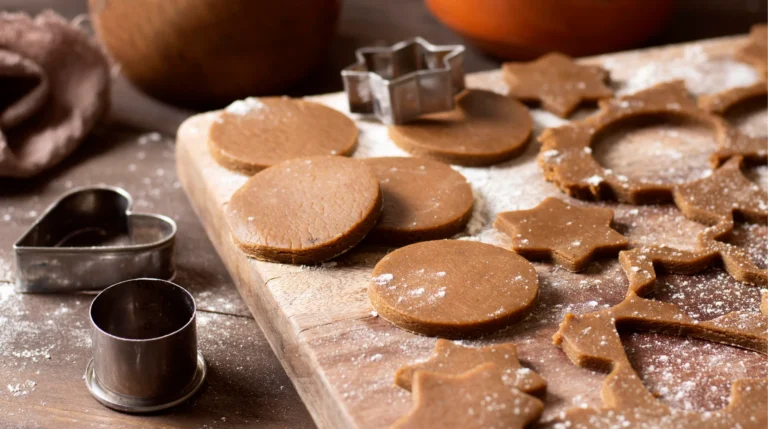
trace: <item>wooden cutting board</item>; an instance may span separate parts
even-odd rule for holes
[[[222,213],[232,193],[248,179],[218,166],[209,155],[206,144],[207,130],[216,113],[193,116],[178,129],[177,168],[182,184],[240,292],[319,426],[327,428],[385,428],[410,409],[410,394],[392,385],[394,371],[402,365],[429,356],[435,340],[402,331],[376,315],[366,296],[371,270],[388,249],[363,244],[333,261],[309,268],[250,260],[234,246]],[[571,406],[601,406],[599,393],[604,374],[576,367],[550,340],[566,313],[583,313],[619,303],[626,292],[627,281],[615,258],[597,262],[577,275],[544,263],[535,263],[540,279],[540,292],[534,312],[521,323],[473,344],[507,341],[516,342],[522,362],[545,377],[549,384],[542,423],[556,420],[559,412]],[[726,405],[731,383],[736,378],[767,376],[766,359],[754,353],[702,341],[644,333],[629,333],[622,336],[631,360],[651,390],[672,406],[693,409],[716,409]],[[692,123],[652,120],[626,124],[601,136],[593,147],[598,161],[622,174],[654,180],[684,180],[700,177],[707,172],[706,158],[714,146],[710,131]],[[691,91],[698,94],[751,83],[758,77],[751,67],[732,61],[732,54],[747,38],[735,37],[585,59],[584,63],[599,64],[609,69],[620,93],[630,93],[659,81],[685,79]],[[556,196],[577,204],[598,204],[571,200],[544,180],[535,160],[539,146],[534,139],[521,157],[489,168],[457,168],[472,184],[476,197],[474,213],[464,237],[508,247],[507,238],[490,227],[497,212],[531,208],[548,196]],[[758,310],[760,289],[736,282],[718,268],[693,276],[661,275],[655,298],[676,303],[701,321],[735,310]],[[634,206],[611,203],[599,203],[615,210],[615,227],[636,243],[657,243],[691,249],[702,226],[686,219],[671,205]],[[384,125],[352,115],[360,129],[360,145],[354,157],[405,155],[389,140]],[[748,225],[739,238],[761,263],[766,261],[765,225]],[[505,86],[498,70],[467,76],[468,86],[505,92]],[[745,130],[765,134],[765,110],[736,118]],[[533,110],[537,134],[544,128],[561,124],[560,119],[540,110]],[[345,94],[335,93],[311,98],[347,113]],[[747,172],[764,183],[766,169],[761,167]],[[584,108],[575,117],[584,117],[594,111]]]

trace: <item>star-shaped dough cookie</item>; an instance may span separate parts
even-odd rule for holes
[[[556,198],[548,197],[534,209],[499,213],[494,223],[494,227],[508,235],[512,240],[512,250],[531,260],[551,260],[571,271],[582,271],[596,255],[612,255],[628,246],[628,239],[610,227],[614,211],[605,208],[572,206]]]
[[[764,24],[757,24],[751,27],[749,41],[736,52],[736,56],[739,60],[750,64],[764,74],[768,73],[768,26]]]
[[[412,382],[415,374],[420,371],[427,371],[451,375],[458,375],[477,367],[486,363],[494,363],[503,372],[503,381],[508,385],[529,394],[540,396],[546,392],[546,381],[537,373],[520,365],[515,345],[511,343],[495,345],[481,348],[464,346],[450,340],[438,339],[432,356],[426,361],[401,367],[395,374],[395,384],[409,391],[412,389]]]
[[[511,388],[502,381],[501,371],[492,363],[487,363],[461,375],[457,376],[428,372],[418,372],[414,379],[413,391],[414,405],[410,412],[395,423],[392,429],[434,429],[451,428],[474,429],[488,428],[521,429],[539,417],[543,408],[543,403],[534,397]]]
[[[613,97],[613,92],[606,84],[609,75],[607,71],[597,66],[589,66],[576,64],[570,57],[559,53],[550,53],[532,62],[524,63],[505,63],[502,67],[503,76],[509,87],[509,95],[525,101],[539,101],[543,108],[565,119],[582,101],[592,101]]]
[[[768,217],[768,194],[744,176],[741,171],[742,157],[733,157],[709,176],[690,183],[680,185],[675,188],[673,195],[675,203],[685,216],[698,222],[710,225],[714,225],[726,220],[733,219],[735,213],[752,222],[765,222]]]

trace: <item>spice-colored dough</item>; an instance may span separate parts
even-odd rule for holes
[[[766,354],[768,345],[768,318],[761,313],[732,312],[712,320],[701,322],[693,320],[672,303],[645,300],[630,291],[626,300],[614,307],[582,315],[568,314],[553,338],[555,344],[560,346],[573,363],[579,366],[610,372],[604,381],[601,395],[606,406],[601,409],[571,408],[564,413],[561,423],[573,429],[593,429],[625,427],[640,428],[658,428],[662,427],[700,429],[765,428],[768,423],[768,379],[741,379],[733,382],[729,406],[724,409],[704,412],[672,408],[659,400],[645,386],[642,380],[632,368],[616,328],[636,328],[674,335],[685,335],[744,348]]]
[[[579,207],[570,205],[556,198],[548,197],[533,209],[499,213],[494,223],[494,227],[503,232],[511,238],[513,250],[526,258],[534,260],[551,260],[571,271],[581,271],[597,256],[614,255],[628,246],[628,240],[610,227],[614,212],[610,209],[595,207]]]
[[[397,145],[416,156],[430,158],[447,163],[470,166],[482,166],[496,164],[512,158],[522,153],[527,145],[533,125],[531,116],[526,107],[515,99],[488,91],[475,89],[469,89],[457,97],[455,110],[426,115],[405,125],[389,126],[389,136]]]
[[[581,121],[575,121],[556,128],[547,129],[538,138],[542,145],[538,160],[546,179],[552,182],[564,192],[576,198],[601,200],[612,199],[631,204],[645,204],[671,201],[675,185],[650,183],[634,180],[604,168],[594,159],[590,145],[595,137],[608,126],[632,117],[669,115],[683,117],[707,124],[713,128],[718,148],[722,150],[729,150],[732,155],[737,154],[741,145],[734,141],[735,135],[724,119],[699,108],[689,95],[682,80],[660,84],[635,94],[616,99],[600,101],[600,112]],[[710,161],[714,167],[722,163],[721,155],[713,155]]]
[[[652,246],[646,249],[635,249],[621,253],[620,261],[629,278],[630,284],[625,300],[613,307],[581,315],[567,314],[553,338],[554,345],[559,345],[574,364],[582,367],[609,372],[604,382],[601,394],[605,407],[601,409],[572,408],[566,411],[558,423],[573,429],[612,429],[617,427],[650,428],[670,427],[688,429],[729,429],[734,427],[761,429],[768,425],[768,379],[741,379],[733,382],[729,406],[720,410],[703,412],[673,408],[660,401],[646,387],[631,365],[616,327],[648,330],[670,335],[681,335],[731,345],[768,355],[768,294],[763,294],[759,312],[732,312],[708,321],[694,320],[673,303],[648,300],[639,296],[650,294],[655,283],[654,262],[673,272],[690,273],[706,268],[707,257],[697,253]]]
[[[457,376],[428,372],[419,372],[414,376],[413,399],[414,406],[407,415],[395,422],[392,429],[451,429],[455,428],[468,429],[486,429],[490,428],[521,429],[539,418],[543,409],[543,403],[538,399],[508,386],[502,381],[502,372],[492,363],[487,363],[463,374]]]
[[[348,250],[362,240],[373,227],[381,212],[381,195],[377,179],[366,165],[357,160],[332,156],[293,159],[269,168],[253,176],[232,196],[226,209],[226,216],[234,241],[241,250],[255,258],[268,261],[297,264],[307,264],[318,263],[332,258]]]
[[[656,268],[669,272],[679,274],[691,274],[706,270],[719,260],[719,255],[715,252],[703,250],[691,251],[681,250],[663,246],[652,245],[652,246],[641,247],[625,251],[619,252],[619,260],[622,267],[629,280],[628,294],[633,293],[640,295],[646,295],[655,284],[656,278]]]
[[[528,102],[540,102],[543,108],[559,116],[564,118],[570,115],[582,101],[594,101],[613,97],[613,92],[606,84],[610,74],[601,67],[589,65],[579,65],[566,55],[555,52],[545,55],[534,61],[526,63],[503,63],[502,68],[502,73],[509,89],[509,95]]]
[[[744,176],[740,169],[741,157],[735,157],[719,168],[711,176],[677,187],[674,192],[674,200],[685,216],[696,221],[712,226],[704,230],[698,237],[699,249],[692,251],[681,250],[662,246],[648,246],[620,252],[619,260],[629,280],[629,291],[642,295],[653,285],[656,279],[655,267],[677,274],[690,274],[702,271],[716,264],[721,264],[735,280],[760,286],[768,284],[768,270],[759,268],[744,250],[725,242],[734,228],[734,215],[752,222],[764,223],[768,218],[768,195]]]
[[[744,134],[735,128],[731,127],[727,146],[721,147],[711,156],[712,161],[719,164],[736,155],[742,155],[746,161],[753,164],[760,163],[765,163],[768,158],[768,137],[754,137]],[[762,81],[749,86],[737,87],[715,94],[701,96],[698,102],[700,107],[715,114],[724,115],[732,108],[746,101],[758,99],[765,100],[768,95],[768,82]]]
[[[369,299],[379,315],[400,328],[425,335],[447,337],[476,336],[507,326],[525,316],[533,306],[538,290],[538,276],[533,266],[519,255],[495,246],[478,242],[461,240],[438,240],[418,243],[401,248],[385,256],[374,268],[369,293]]]
[[[537,373],[521,365],[518,359],[516,347],[513,343],[499,344],[480,348],[464,346],[448,340],[438,339],[433,354],[428,360],[399,368],[395,374],[395,384],[407,390],[412,390],[412,382],[416,373],[423,371],[453,375],[459,375],[487,363],[493,363],[500,369],[504,383],[513,388],[532,395],[542,397],[546,391],[546,381]]]
[[[686,217],[704,224],[713,225],[729,219],[733,219],[734,213],[738,213],[743,218],[753,222],[765,222],[768,217],[768,194],[746,178],[740,170],[742,161],[741,157],[735,157],[716,170],[709,176],[702,179],[678,186],[674,191],[674,200],[676,204]]]
[[[449,166],[439,162],[420,158],[396,157],[363,159],[379,180],[383,202],[383,209],[380,219],[368,237],[375,242],[392,245],[401,245],[420,241],[447,238],[462,231],[472,214],[473,200],[472,189],[464,177]]]
[[[742,61],[750,64],[765,75],[768,71],[768,26],[764,24],[757,24],[752,26],[748,42],[736,52],[736,58]]]
[[[290,159],[302,157],[329,155],[351,155],[357,144],[358,131],[354,122],[343,114],[329,107],[309,101],[279,97],[266,97],[257,99],[251,98],[240,102],[240,109],[229,108],[221,112],[219,117],[210,127],[208,145],[212,157],[224,167],[250,176],[263,169]]]

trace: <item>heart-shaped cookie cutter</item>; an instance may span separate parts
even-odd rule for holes
[[[405,123],[423,114],[452,110],[455,104],[454,96],[465,88],[464,56],[464,45],[432,45],[422,38],[416,37],[396,44],[390,47],[369,47],[358,49],[356,53],[357,62],[341,71],[345,91],[348,96],[350,111],[354,113],[373,113],[379,120],[388,125]]]
[[[34,293],[66,292],[85,290],[99,290],[124,280],[145,277],[171,280],[175,274],[174,245],[177,228],[176,223],[166,216],[131,212],[132,200],[131,195],[121,188],[106,186],[95,186],[75,189],[62,196],[45,211],[14,245],[17,277],[16,291]]]

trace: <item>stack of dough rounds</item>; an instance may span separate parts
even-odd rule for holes
[[[249,175],[287,160],[301,157],[331,155],[350,155],[356,148],[358,133],[355,123],[345,115],[331,108],[318,103],[284,97],[267,97],[263,98],[250,98],[232,103],[210,127],[208,145],[212,157],[225,168]]]
[[[400,245],[420,241],[447,238],[461,232],[472,215],[473,201],[472,189],[464,177],[449,166],[439,162],[421,158],[397,157],[382,157],[363,160],[372,170],[379,180],[383,199],[383,210],[380,220],[369,235],[371,242],[390,245]]]
[[[389,136],[398,146],[419,157],[425,157],[452,164],[471,166],[486,166],[506,161],[522,153],[526,148],[533,126],[532,118],[527,108],[515,99],[484,90],[471,89],[458,96],[456,108],[451,111],[425,115],[410,123],[389,127]]]
[[[269,168],[251,177],[231,198],[226,211],[226,216],[234,241],[242,251],[255,258],[268,261],[295,264],[314,264],[330,259],[350,249],[363,239],[374,226],[381,212],[382,201],[378,180],[365,164],[357,160],[334,156],[324,156],[293,159]]]
[[[333,258],[352,248],[370,233],[372,243],[398,245],[449,237],[461,232],[472,215],[473,191],[464,177],[449,166],[429,159],[402,157],[371,158],[360,161],[331,155],[349,154],[354,148],[357,137],[356,125],[342,113],[316,103],[274,97],[242,100],[231,104],[211,126],[208,143],[214,158],[225,167],[253,175],[231,198],[226,215],[233,239],[240,249],[251,257],[267,261],[296,264],[314,264]],[[326,156],[302,157],[306,153],[322,153]]]

